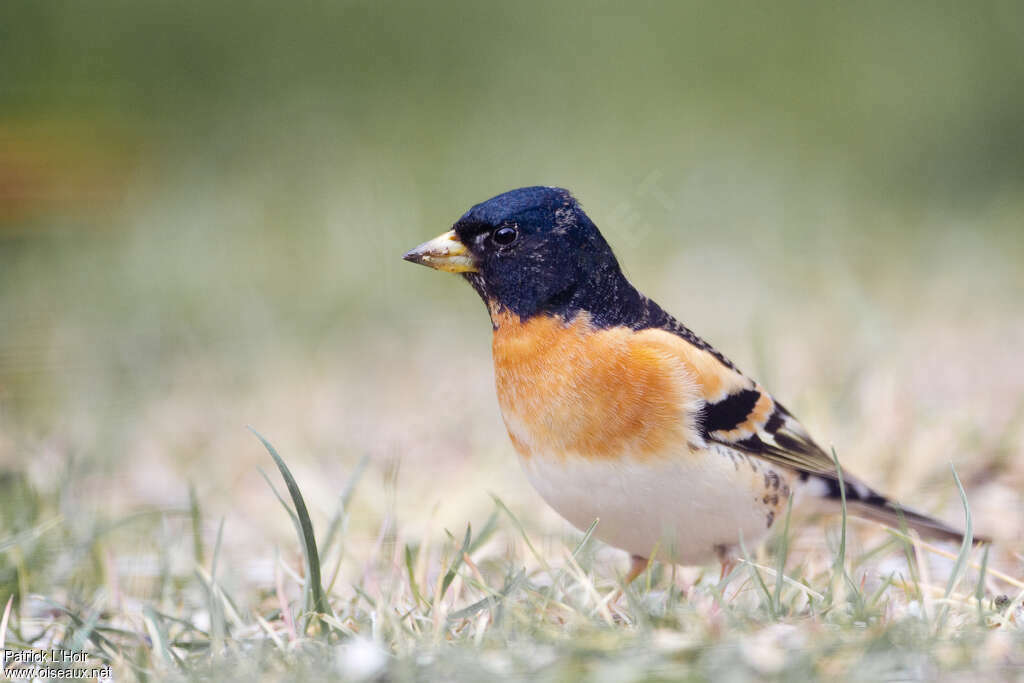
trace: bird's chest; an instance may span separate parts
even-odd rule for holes
[[[523,321],[513,319],[499,320],[494,334],[493,348],[497,394],[504,421],[517,451],[525,458],[539,455],[563,457],[614,458],[626,456],[651,456],[686,448],[690,383],[666,357],[634,342],[634,332],[625,328],[594,330],[585,318],[567,323],[559,318],[539,317]]]

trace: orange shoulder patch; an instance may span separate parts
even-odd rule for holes
[[[525,457],[541,453],[561,456],[571,454],[592,458],[618,457],[629,454],[641,457],[657,456],[686,449],[696,438],[694,419],[703,392],[697,369],[680,360],[680,350],[651,330],[636,332],[624,327],[595,329],[584,314],[568,322],[556,317],[540,316],[524,321],[505,313],[496,316],[493,349],[498,399],[509,434],[518,452]],[[706,370],[708,382],[714,376]]]
[[[700,398],[709,403],[717,402],[735,391],[753,387],[753,382],[737,371],[725,365],[711,353],[692,344],[677,335],[664,330],[651,328],[635,333],[638,339],[647,344],[658,347],[681,363],[693,377],[700,391]]]

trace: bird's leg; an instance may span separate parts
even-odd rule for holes
[[[641,574],[645,571],[649,564],[649,559],[636,555],[632,555],[630,570],[624,578],[622,586],[616,589],[612,595],[608,600],[609,604],[614,605],[624,594],[625,588]]]
[[[624,579],[624,585],[628,585],[647,569],[650,559],[636,555],[631,555],[631,566],[629,571]]]
[[[735,567],[737,563],[737,559],[734,550],[724,544],[714,546],[716,553],[721,564],[720,581],[724,580]]]
[[[727,560],[721,562],[720,581],[724,580],[725,577],[730,574],[737,564],[737,560],[734,558],[730,558]]]

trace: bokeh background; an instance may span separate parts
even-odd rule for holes
[[[272,465],[246,424],[265,434],[289,460],[318,524],[324,524],[357,461],[370,458],[352,507],[350,542],[378,548],[387,527],[411,539],[485,519],[497,494],[540,536],[558,544],[568,531],[530,489],[507,442],[493,394],[486,310],[462,281],[402,262],[403,251],[447,228],[470,205],[513,187],[546,183],[571,188],[614,246],[634,282],[774,391],[853,472],[919,506],[954,520],[961,514],[948,463],[955,463],[971,495],[977,526],[1019,549],[1024,529],[1024,7],[1020,2],[826,3],[397,2],[10,2],[0,5],[0,476],[5,534],[42,523],[36,508],[56,509],[72,528],[94,528],[142,511],[187,508],[192,485],[211,537],[223,518],[227,580],[266,582],[275,544],[293,548],[292,529],[258,473]],[[124,524],[110,552],[124,577],[145,576],[154,527]],[[1005,552],[1004,567],[1019,567],[1020,556]]]

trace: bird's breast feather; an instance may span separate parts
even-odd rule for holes
[[[714,356],[659,328],[636,331],[626,327],[595,328],[584,313],[568,321],[555,316],[535,316],[526,320],[506,314],[497,316],[493,344],[496,383],[500,407],[514,445],[524,457],[540,452],[594,458],[633,456],[654,457],[687,451],[693,445],[702,443],[697,421],[707,396],[725,395],[747,379],[723,366]]]

